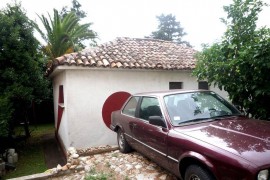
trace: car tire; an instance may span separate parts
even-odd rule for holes
[[[122,130],[120,128],[117,133],[117,140],[120,152],[125,153],[131,152],[132,148],[131,147],[128,143],[125,138],[125,136]]]
[[[186,170],[185,174],[185,178],[183,179],[188,180],[214,180],[213,176],[207,171],[201,167],[197,165],[190,165]]]

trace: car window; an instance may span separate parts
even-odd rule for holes
[[[151,116],[162,116],[162,115],[159,104],[158,99],[154,97],[143,97],[140,107],[139,112],[139,118],[143,119],[148,121],[148,118]]]
[[[135,96],[131,98],[130,99],[126,105],[125,106],[122,112],[124,114],[135,117],[135,113],[136,109],[139,99],[140,98]]]
[[[200,120],[204,120],[217,117],[235,115],[239,115],[239,112],[226,101],[222,98],[216,94],[212,92],[198,92],[194,93],[186,93],[169,95],[164,97],[165,104],[171,120],[174,125],[178,125],[182,123],[190,122]]]

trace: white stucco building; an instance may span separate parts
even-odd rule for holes
[[[104,103],[109,96],[115,92],[124,91],[131,94],[140,92],[162,90],[168,90],[173,88],[192,89],[198,89],[199,86],[196,78],[191,76],[191,72],[195,65],[194,54],[197,52],[191,48],[171,42],[151,39],[118,38],[116,41],[101,45],[95,48],[76,53],[69,54],[55,59],[53,63],[48,70],[49,75],[53,82],[55,121],[56,133],[64,149],[66,149],[71,146],[78,148],[83,148],[102,145],[116,145],[116,133],[112,132],[105,124],[102,117],[102,110]],[[225,97],[227,93],[223,93],[216,89],[212,89]],[[206,85],[204,83],[199,85]]]

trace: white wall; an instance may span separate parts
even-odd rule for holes
[[[99,69],[92,68],[90,69],[86,68],[76,69],[72,68],[66,71],[66,81],[61,73],[61,77],[54,78],[54,87],[58,88],[57,85],[62,84],[59,82],[64,81],[64,85],[65,107],[65,112],[60,127],[60,131],[61,136],[70,136],[62,138],[66,147],[73,146],[77,148],[83,148],[102,145],[116,145],[116,133],[112,132],[103,122],[102,117],[102,108],[105,101],[111,94],[120,91],[125,91],[132,94],[142,92],[162,90],[169,90],[169,82],[183,82],[183,89],[198,89],[198,84],[195,77],[191,77],[191,71],[174,71],[152,70],[108,69],[103,68]],[[57,117],[57,110],[56,112],[56,119]]]
[[[61,139],[60,139],[63,144],[66,147],[64,148],[69,147],[69,127],[68,129],[69,124],[67,114],[67,109],[66,105],[68,101],[67,94],[65,93],[66,91],[67,85],[66,87],[67,82],[66,77],[66,73],[65,71],[61,71],[63,72],[56,74],[58,75],[54,77],[53,82],[53,88],[54,106],[55,125],[55,130],[57,127],[58,108],[59,89],[59,85],[63,85],[64,89],[64,103],[65,109],[64,109],[61,121],[61,125],[60,123],[58,134]]]

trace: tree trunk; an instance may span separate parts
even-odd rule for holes
[[[29,138],[30,137],[29,124],[28,120],[27,109],[25,112],[24,125],[23,123],[26,138]]]

